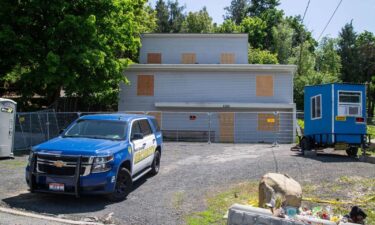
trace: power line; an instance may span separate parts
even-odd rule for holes
[[[337,6],[330,18],[322,31],[318,38],[318,42],[319,41],[321,37],[330,23],[336,12],[340,6],[343,0],[340,0],[340,1]]]
[[[301,44],[300,49],[299,59],[298,64],[298,71],[300,71],[302,59],[302,54],[304,41],[305,37],[304,36],[304,32],[302,31],[300,35]],[[302,26],[308,9],[310,4],[310,0],[308,0],[308,2],[305,9],[302,20]]]
[[[310,0],[309,0],[305,9],[304,14],[302,20],[302,24],[303,22],[305,17],[310,4]]]

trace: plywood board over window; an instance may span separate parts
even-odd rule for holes
[[[234,141],[234,115],[236,115],[232,112],[223,112],[219,114],[220,128],[220,141],[222,142],[233,143]]]
[[[223,64],[234,64],[235,62],[235,54],[233,53],[223,53],[222,52],[221,57],[220,63]]]
[[[274,94],[274,85],[273,76],[271,75],[265,75],[261,76],[256,76],[256,96],[273,96]]]
[[[161,53],[148,53],[147,56],[147,63],[150,64],[161,64],[162,60],[162,56]]]
[[[158,123],[159,127],[161,127],[162,123],[162,112],[152,111],[154,112],[149,112],[146,114],[153,116],[154,116]]]
[[[182,64],[195,64],[196,62],[196,54],[194,53],[183,53],[182,56],[181,60]]]
[[[258,113],[258,125],[257,130],[260,131],[278,131],[279,129],[279,116],[272,113]]]
[[[152,75],[138,75],[137,84],[137,95],[140,96],[154,96],[154,76]]]

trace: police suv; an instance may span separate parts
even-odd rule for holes
[[[159,172],[162,147],[162,135],[159,127],[154,117],[145,115],[115,114],[98,114],[82,116],[70,125],[57,137],[32,148],[26,170],[26,179],[31,192],[41,192],[71,194],[78,197],[82,194],[107,194],[112,201],[119,201],[124,200],[132,187],[132,183],[148,173],[155,175]]]

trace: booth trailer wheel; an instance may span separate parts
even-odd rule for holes
[[[357,156],[358,151],[358,147],[349,147],[346,151],[346,152],[349,157],[353,157],[353,158]]]
[[[312,146],[311,147],[311,142],[309,138],[307,137],[303,137],[300,144],[302,154],[303,156],[305,151],[310,151]]]

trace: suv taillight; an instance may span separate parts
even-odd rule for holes
[[[364,123],[365,122],[363,117],[357,117],[356,120],[357,123]]]

